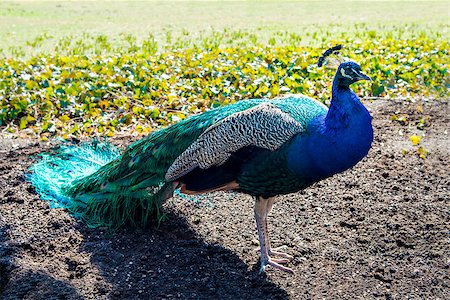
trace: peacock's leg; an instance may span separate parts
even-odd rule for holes
[[[172,182],[166,182],[161,188],[158,192],[158,197],[156,197],[156,198],[158,202],[156,203],[159,208],[166,200],[167,200],[173,197],[173,194],[176,189],[180,187],[180,183],[176,181]]]
[[[270,244],[270,239],[267,238],[266,244],[268,249],[268,252],[269,256],[276,256],[283,257],[287,259],[291,259],[294,258],[290,255],[286,253],[278,251],[281,249],[287,248],[288,247],[284,245],[276,248],[272,248]],[[267,215],[271,212],[274,202],[275,204],[275,199],[276,198],[272,197],[267,199],[267,208],[266,206]],[[265,231],[268,232],[267,220],[265,223]]]
[[[162,212],[161,213],[161,208],[165,201],[173,197],[173,194],[176,189],[180,187],[180,183],[176,181],[173,182],[167,182],[162,186],[154,197],[155,201],[153,204],[154,206],[151,208],[154,209],[155,217],[157,217],[159,222],[165,219],[166,215]]]
[[[254,211],[255,211],[255,216],[260,245],[260,251],[261,265],[260,272],[264,272],[266,266],[269,265],[277,269],[291,273],[293,273],[292,269],[285,267],[279,264],[288,262],[288,259],[274,259],[269,256],[269,249],[268,244],[269,238],[267,228],[267,205],[270,200],[261,197],[257,197],[256,199]]]

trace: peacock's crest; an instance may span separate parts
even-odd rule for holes
[[[322,67],[324,64],[325,63],[331,63],[333,64],[337,62],[339,66],[339,64],[343,62],[342,58],[338,57],[337,55],[342,48],[344,46],[340,45],[337,45],[326,50],[321,56],[318,61],[318,67]]]

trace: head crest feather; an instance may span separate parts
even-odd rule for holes
[[[342,45],[338,45],[333,47],[325,51],[319,59],[318,62],[318,67],[321,67],[323,64],[326,58],[331,55],[338,53],[342,48]]]

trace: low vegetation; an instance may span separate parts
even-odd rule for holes
[[[245,47],[219,47],[212,42],[199,47],[168,50],[160,53],[156,51],[156,42],[148,40],[139,45],[130,42],[129,47],[118,49],[117,54],[85,55],[77,53],[73,44],[67,54],[43,54],[23,59],[10,58],[0,60],[0,122],[10,133],[22,128],[45,137],[53,134],[72,135],[101,133],[110,137],[125,126],[132,125],[136,132],[146,133],[155,128],[183,119],[188,115],[243,99],[258,97],[274,97],[287,93],[303,93],[325,102],[328,98],[334,68],[316,68],[316,62],[324,48],[308,47],[259,45],[256,41]],[[401,41],[388,37],[351,40],[345,37],[327,44],[345,43],[346,47],[345,55],[359,62],[373,80],[369,85],[362,83],[355,88],[362,97],[412,98],[417,97],[446,97],[449,85],[448,41],[429,40],[425,37]]]

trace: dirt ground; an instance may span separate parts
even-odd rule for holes
[[[70,216],[63,209],[50,209],[46,202],[40,201],[30,184],[24,181],[23,174],[33,161],[33,155],[49,149],[52,143],[38,143],[27,140],[3,140],[0,147],[0,299],[450,299],[449,277],[450,187],[450,111],[448,103],[442,101],[422,102],[401,102],[380,100],[367,104],[374,118],[375,140],[368,157],[351,170],[321,182],[299,193],[285,196],[275,207],[268,221],[273,246],[286,245],[293,259],[288,265],[296,272],[292,275],[270,269],[265,276],[258,274],[258,255],[254,250],[258,245],[251,198],[243,195],[215,193],[197,200],[175,197],[164,205],[169,219],[158,228],[128,229],[112,232],[102,228],[90,229]],[[413,134],[424,135],[421,145],[430,152],[426,159],[419,158],[409,138]],[[115,143],[126,146],[132,139],[114,139]],[[392,115],[406,116],[406,121],[392,121]],[[422,117],[425,121],[421,131],[416,126]]]

